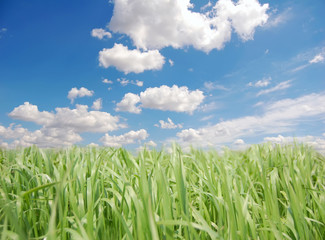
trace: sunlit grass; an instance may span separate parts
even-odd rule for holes
[[[102,148],[81,148],[75,147],[64,150],[44,150],[34,147],[18,150],[0,150],[0,169],[1,173],[0,192],[0,239],[182,239],[325,239],[325,158],[305,145],[278,146],[266,145],[254,145],[242,152],[227,150],[220,156],[216,151],[197,150],[193,149],[188,153],[182,152],[181,148],[174,146],[171,155],[165,151],[142,151],[135,157],[124,149]]]

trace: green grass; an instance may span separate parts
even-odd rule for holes
[[[251,239],[325,239],[325,158],[305,145],[278,146],[266,145],[254,145],[242,152],[227,150],[221,155],[214,151],[198,150],[192,149],[189,153],[185,153],[178,147],[174,145],[172,153],[144,150],[135,157],[124,149],[102,148],[80,148],[76,147],[58,150],[46,150],[33,147],[17,150],[0,150],[0,239],[83,239]]]

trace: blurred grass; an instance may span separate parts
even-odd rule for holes
[[[225,149],[221,156],[215,151],[193,149],[187,153],[182,152],[181,148],[174,144],[172,154],[165,151],[145,150],[134,156],[124,149],[104,148],[75,148],[52,150],[33,147],[18,150],[0,150],[0,240],[7,239],[118,239],[325,239],[325,158],[307,146],[295,144],[286,146],[265,144],[254,145],[242,152]]]

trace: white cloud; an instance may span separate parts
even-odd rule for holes
[[[29,103],[30,102],[25,102],[24,105],[21,105],[17,107],[11,112],[9,114],[10,117],[16,119],[20,120],[25,121],[33,122],[40,125],[47,125],[51,123],[55,122],[55,114],[50,112],[44,111],[40,112],[37,106]]]
[[[168,61],[170,65],[170,66],[174,66],[174,62],[170,59]]]
[[[289,81],[282,82],[276,85],[275,87],[264,90],[262,90],[257,93],[257,97],[258,96],[266,94],[277,91],[286,89],[290,87],[291,87],[291,80],[287,80]]]
[[[94,92],[94,91],[89,90],[86,88],[82,87],[79,89],[78,89],[75,87],[71,89],[68,94],[67,98],[71,100],[71,103],[73,103],[76,98],[81,97],[89,96],[93,96]]]
[[[177,133],[177,135],[182,141],[183,142],[187,142],[191,143],[193,142],[197,143],[198,142],[202,142],[204,144],[206,143],[201,141],[204,139],[202,138],[203,136],[200,130],[192,129],[194,128],[190,128],[188,129],[182,130],[181,132]]]
[[[220,108],[220,104],[219,104],[215,102],[211,102],[206,104],[205,104],[199,107],[198,110],[202,112],[210,112],[219,108]]]
[[[294,130],[296,125],[297,126],[306,120],[325,118],[325,97],[324,93],[307,95],[294,99],[285,99],[269,104],[264,104],[264,114],[259,116],[247,116],[226,121],[223,121],[212,126],[208,126],[197,129],[185,129],[178,133],[177,134],[177,142],[183,145],[193,144],[199,146],[205,146],[221,144],[231,143],[237,139],[244,137],[258,136],[266,134],[278,134]]]
[[[112,36],[110,32],[103,30],[105,29],[99,28],[94,28],[96,29],[92,29],[91,34],[92,37],[95,37],[99,39],[102,39],[106,37],[107,38],[111,38]]]
[[[257,107],[265,105],[264,104],[264,102],[262,101],[257,102],[255,105],[254,103],[254,107]]]
[[[287,144],[295,142],[299,142],[304,143],[312,147],[319,152],[325,155],[325,139],[324,139],[320,137],[313,136],[293,137],[285,137],[281,135],[276,136],[278,137],[265,137],[264,140],[266,142],[270,142],[280,144]]]
[[[240,139],[236,139],[234,142],[235,145],[244,145],[245,144],[244,140]]]
[[[99,52],[99,59],[100,65],[106,68],[113,66],[118,70],[123,72],[127,74],[131,72],[140,73],[146,70],[160,70],[163,66],[165,62],[164,57],[160,54],[158,50],[153,50],[142,52],[138,49],[130,50],[125,46],[121,44],[117,44],[115,43],[113,48],[107,50],[106,48]]]
[[[201,11],[205,11],[207,8],[211,8],[212,6],[212,4],[210,0],[209,2],[200,8]]]
[[[277,10],[272,13],[269,20],[266,24],[265,27],[268,28],[277,27],[278,25],[286,23],[291,17],[292,16],[291,12],[291,8],[287,8],[283,12],[276,14]]]
[[[176,85],[169,87],[165,85],[159,86],[161,87],[148,88],[143,92],[140,93],[140,96],[132,93],[127,93],[124,97],[121,102],[117,104],[116,111],[127,111],[135,113],[141,113],[141,107],[144,108],[156,109],[165,111],[186,112],[190,114],[195,110],[196,110],[203,100],[205,96],[204,96],[202,91],[198,90],[193,91],[189,91],[187,87],[183,86],[179,87]],[[142,104],[139,106],[134,106],[139,103]]]
[[[113,81],[106,79],[105,79],[101,82],[108,84],[113,84]]]
[[[6,127],[0,125],[0,136],[6,139],[12,139],[19,138],[23,136],[28,133],[28,130],[24,128],[23,128],[19,125],[9,124],[11,125],[7,128],[4,128]]]
[[[215,116],[213,115],[210,115],[203,117],[199,120],[202,121],[206,121],[211,119]]]
[[[131,93],[126,93],[121,102],[117,103],[115,110],[118,111],[125,111],[138,114],[141,112],[141,108],[137,107],[136,104],[138,104],[140,102],[140,98],[138,95]]]
[[[321,54],[319,54],[314,57],[314,58],[309,61],[310,64],[322,62],[324,61],[324,56]]]
[[[103,144],[105,146],[116,147],[120,147],[124,145],[135,143],[137,141],[139,142],[148,138],[149,135],[145,129],[141,129],[137,131],[131,131],[122,135],[116,136],[111,136],[106,133],[100,140]]]
[[[150,140],[150,141],[145,143],[146,146],[156,147],[157,145],[154,141]]]
[[[123,86],[127,86],[128,85],[130,81],[124,78],[118,78],[117,81]]]
[[[291,60],[290,64],[295,64],[299,63],[300,65],[292,69],[291,72],[293,72],[293,73],[304,69],[314,64],[320,63],[324,62],[325,51],[325,47],[317,47],[313,49],[302,53],[297,55],[296,57]]]
[[[157,127],[159,127],[163,129],[170,129],[183,128],[183,125],[181,124],[176,124],[169,118],[168,117],[167,122],[163,121],[164,120],[159,120],[160,125],[156,124],[154,125]]]
[[[237,139],[230,145],[232,149],[237,150],[243,150],[247,149],[250,145],[251,144],[246,144],[244,140],[242,139]]]
[[[10,144],[6,143],[7,147],[12,148],[19,147],[17,146],[27,147],[35,144],[41,147],[63,147],[71,145],[81,141],[82,139],[80,135],[76,133],[71,129],[49,128],[44,127],[39,130],[32,132],[20,126],[15,126],[12,124],[7,128],[0,125],[0,137],[7,139],[11,139],[15,140]]]
[[[143,81],[136,80],[135,84],[140,87],[144,86],[143,85]]]
[[[170,111],[183,112],[192,113],[200,105],[204,98],[203,92],[199,90],[189,91],[187,87],[183,86],[179,88],[176,84],[170,87],[163,85],[162,86],[153,88],[148,88],[143,92],[140,93],[140,97],[142,105],[141,106],[145,108],[157,109],[165,111],[167,110]]]
[[[99,147],[99,145],[95,143],[91,142],[93,143],[91,143],[86,146],[91,147]]]
[[[115,116],[110,115],[109,113],[97,111],[88,111],[88,106],[84,105],[76,105],[76,109],[64,108],[56,108],[56,113],[44,111],[40,112],[37,106],[33,105],[28,102],[25,102],[24,105],[21,105],[15,108],[9,115],[12,118],[24,121],[29,121],[43,126],[47,128],[70,129],[76,132],[104,132],[116,130],[126,126],[123,124],[119,124],[119,118]]]
[[[93,102],[92,109],[98,110],[102,109],[102,99],[100,98],[98,99]]]
[[[218,84],[214,82],[212,82],[208,81],[210,82],[204,82],[204,88],[208,91],[217,90],[228,91],[230,90],[222,85]]]
[[[126,127],[126,125],[119,122],[119,118],[115,116],[111,116],[109,113],[97,111],[88,111],[88,106],[82,105],[76,105],[76,109],[64,108],[56,108],[55,112],[39,111],[37,106],[26,102],[24,104],[17,107],[11,112],[10,111],[9,116],[15,119],[32,122],[42,126],[41,128],[32,132],[18,125],[11,124],[10,126],[6,128],[0,125],[0,144],[3,139],[9,139],[13,141],[7,147],[13,148],[20,146],[26,147],[35,144],[41,147],[62,147],[72,145],[83,140],[79,133],[88,132],[106,132],[115,130]]]
[[[126,85],[131,84],[141,87],[143,86],[143,81],[135,80],[136,81],[132,80],[129,80],[125,78],[118,78],[117,81],[123,86],[128,86]]]
[[[147,2],[140,0],[115,0],[114,11],[109,27],[112,31],[126,34],[131,37],[135,46],[144,49],[160,49],[169,46],[176,48],[181,48],[187,46],[192,46],[197,49],[208,52],[214,49],[221,49],[231,38],[232,29],[245,41],[253,38],[256,27],[261,26],[267,22],[268,16],[266,12],[268,8],[268,4],[261,5],[257,0],[240,0],[235,3],[230,0],[220,0],[214,5],[212,9],[204,13],[194,12],[191,10],[193,6],[189,0],[154,0]]]
[[[145,149],[148,150],[148,149],[156,147],[158,145],[153,141],[151,140],[143,144],[143,146],[141,146],[136,149],[138,151],[136,152],[141,152]]]
[[[263,79],[258,81],[255,83],[250,82],[248,85],[248,86],[261,87],[267,87],[270,83],[272,79],[273,78],[269,77],[267,78],[263,78]]]
[[[291,70],[292,72],[296,72],[301,70],[304,69],[310,65],[311,64],[303,64],[305,65],[301,65]]]

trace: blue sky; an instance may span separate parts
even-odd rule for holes
[[[41,147],[63,147],[73,145],[123,146],[133,150],[141,146],[159,147],[175,141],[185,148],[191,146],[220,148],[227,146],[237,149],[245,148],[250,144],[268,142],[287,143],[294,137],[313,146],[321,152],[325,152],[325,2],[321,0],[309,1],[268,1],[246,0],[235,1],[225,0],[214,1],[164,0],[66,1],[58,0],[42,1],[2,0],[0,7],[0,146],[11,148],[36,144]]]

